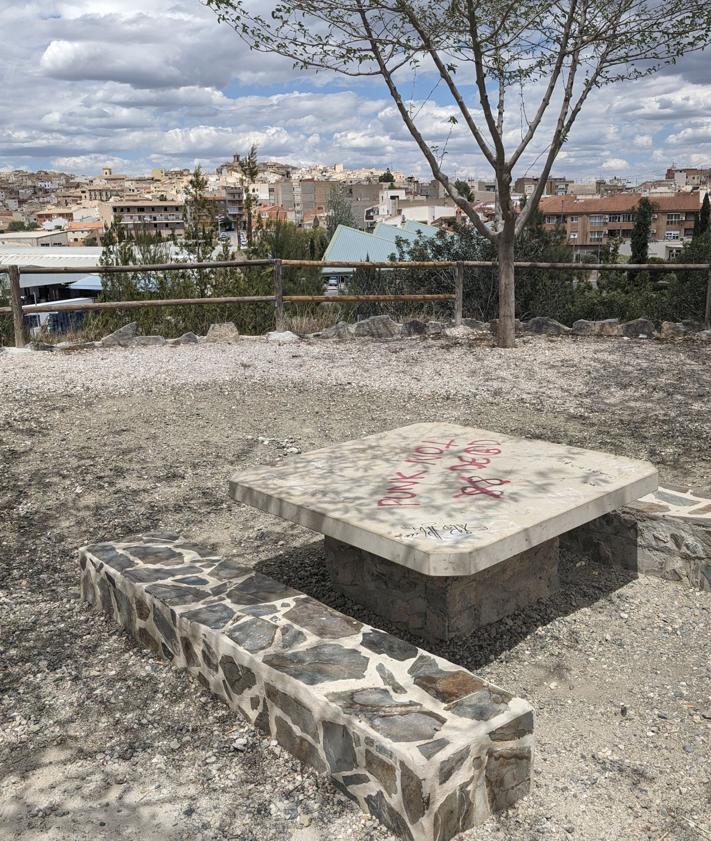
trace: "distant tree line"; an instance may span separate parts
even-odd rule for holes
[[[589,255],[578,255],[580,269],[576,271],[548,269],[517,269],[516,317],[522,321],[535,316],[548,316],[568,325],[579,319],[597,320],[611,318],[626,320],[646,317],[658,324],[663,320],[701,323],[704,313],[708,275],[704,271],[652,272],[628,272],[619,261],[620,240],[611,240]],[[471,226],[458,224],[452,231],[441,230],[432,238],[419,236],[414,242],[399,238],[392,257],[400,261],[494,261],[497,257],[495,247]],[[362,294],[380,292],[403,294],[445,293],[453,291],[453,272],[448,269],[426,269],[376,270],[365,267],[354,272],[351,291]],[[516,245],[515,260],[525,262],[575,262],[574,248],[567,244],[565,230],[561,227],[551,231],[544,226],[541,212],[535,212]],[[496,319],[498,310],[498,288],[496,268],[465,268],[464,316],[485,321]],[[711,263],[711,231],[707,198],[703,204],[694,238],[683,245],[673,262],[688,264]],[[664,263],[661,259],[648,257],[648,244],[654,205],[643,198],[638,208],[632,238],[632,263]],[[426,307],[433,318],[451,318],[451,305],[435,303]],[[585,263],[593,261],[610,265],[610,269],[599,273],[594,283]],[[397,304],[389,307],[391,313],[400,317],[407,313],[407,305]],[[360,315],[375,313],[375,305],[359,306]]]

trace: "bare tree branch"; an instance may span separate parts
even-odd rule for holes
[[[435,179],[441,183],[455,202],[465,213],[480,233],[488,239],[494,241],[496,237],[487,227],[471,203],[461,197],[450,183],[449,179],[442,171],[437,159],[417,128],[405,106],[399,91],[393,80],[392,75],[383,60],[377,42],[371,41],[373,52],[389,91],[411,135],[419,147],[429,164]],[[361,16],[366,33],[370,33],[370,25],[365,11],[361,9]]]

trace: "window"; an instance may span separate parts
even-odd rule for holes
[[[601,242],[604,237],[604,231],[591,231],[590,234],[590,242]]]
[[[607,223],[607,216],[600,214],[590,215],[590,225],[595,226],[601,226]]]
[[[665,234],[665,241],[672,241],[680,239],[680,235],[679,231],[667,231]]]
[[[577,240],[578,238],[578,232],[571,232],[569,235],[569,239],[572,240]]]
[[[610,214],[608,218],[608,222],[630,222],[634,221],[634,215],[629,213],[617,213],[613,214]]]
[[[569,215],[566,220],[570,223],[577,223],[578,221],[578,216],[576,215]]]
[[[674,224],[678,223],[682,221],[682,213],[667,213],[667,224]]]
[[[544,219],[545,224],[557,224],[558,218],[557,216],[553,215],[546,215]]]

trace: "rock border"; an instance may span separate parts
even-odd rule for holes
[[[490,341],[497,333],[497,320],[486,322],[465,318],[459,326],[452,321],[446,322],[411,319],[401,324],[387,315],[376,315],[354,323],[339,322],[325,330],[301,336],[291,331],[269,331],[264,337],[267,341],[278,345],[298,343],[303,340],[349,341],[356,339],[375,339],[383,341],[405,338],[435,339],[442,338],[460,341]],[[711,345],[711,329],[705,329],[699,324],[663,321],[658,331],[650,320],[642,318],[624,322],[614,318],[598,321],[578,320],[570,327],[548,317],[538,316],[525,321],[515,320],[515,336],[545,335],[552,338],[569,337],[640,339],[655,340],[666,343],[694,342]],[[211,325],[205,337],[189,332],[177,338],[167,339],[161,336],[140,336],[136,322],[131,322],[96,342],[58,343],[31,342],[27,349],[39,351],[72,352],[99,348],[157,346],[173,346],[202,343],[233,344],[246,337],[240,335],[233,321]],[[5,351],[18,350],[4,347]]]

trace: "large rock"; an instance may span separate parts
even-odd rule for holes
[[[427,331],[427,323],[418,319],[412,319],[402,323],[402,335],[408,337],[424,335]]]
[[[150,335],[148,336],[137,336],[129,342],[130,346],[161,346],[166,344],[166,340],[163,336],[155,335]]]
[[[205,342],[210,343],[236,343],[239,339],[239,332],[236,326],[233,322],[227,322],[223,323],[218,323],[210,325],[208,332],[205,338]]]
[[[619,335],[629,338],[652,338],[655,334],[655,326],[650,320],[641,318],[619,324]]]
[[[696,340],[705,343],[711,343],[711,330],[703,330],[696,334],[695,337]]]
[[[481,332],[489,332],[489,326],[487,322],[486,322],[471,318],[462,318],[462,324],[468,327],[473,330]]]
[[[291,331],[272,331],[266,334],[267,341],[280,344],[296,343],[301,341],[300,337]]]
[[[199,337],[192,332],[188,332],[176,338],[170,339],[168,340],[168,344],[173,345],[196,344],[199,342]]]
[[[534,317],[522,324],[524,331],[538,334],[557,335],[566,335],[572,332],[570,328],[552,318],[546,317]]]
[[[689,328],[682,323],[663,321],[659,333],[659,338],[666,341],[673,340],[686,337],[691,332]]]
[[[591,321],[582,319],[574,322],[572,326],[572,334],[582,336],[618,336],[622,334],[619,332],[620,325],[619,319],[610,319],[599,321]]]
[[[396,337],[401,335],[401,325],[396,322],[388,315],[378,315],[366,319],[355,324],[353,330],[354,335],[358,337],[366,337],[383,339]]]
[[[426,323],[426,327],[425,331],[426,335],[433,336],[442,335],[445,328],[441,322],[437,321],[429,321]]]
[[[452,326],[445,328],[444,335],[449,338],[460,339],[465,339],[472,338],[476,332],[464,324],[456,326]]]
[[[96,348],[101,346],[100,342],[88,341],[90,342],[64,342],[60,343],[55,346],[55,351],[63,353],[72,353]]]
[[[138,326],[137,322],[130,322],[108,335],[101,339],[100,343],[102,347],[112,347],[119,346],[124,347],[128,346],[138,333]]]
[[[352,328],[345,322],[339,322],[315,335],[319,338],[341,340],[347,340],[352,338]]]

